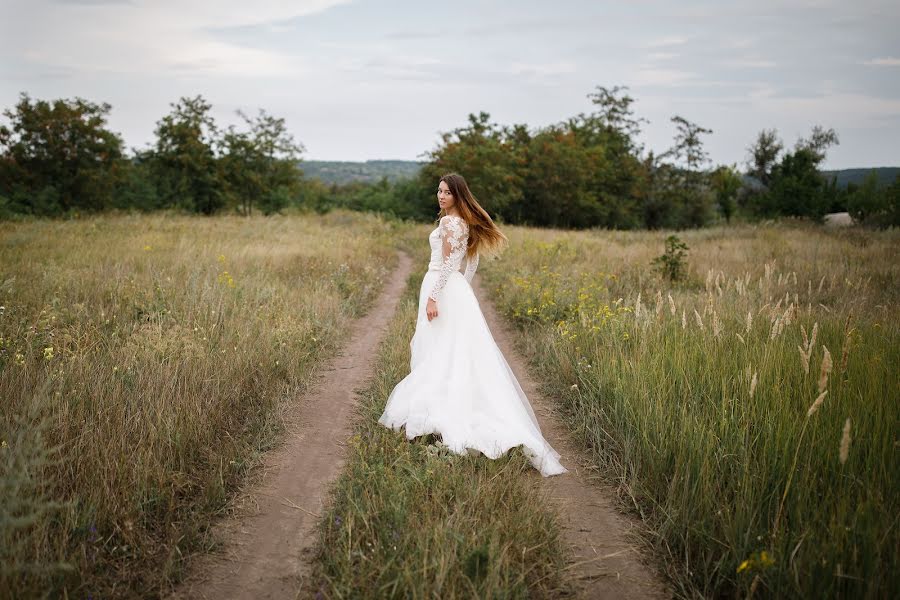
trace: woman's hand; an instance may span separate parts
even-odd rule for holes
[[[426,306],[426,314],[429,322],[434,318],[438,317],[438,312],[437,305],[435,300],[429,297]]]

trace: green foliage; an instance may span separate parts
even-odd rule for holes
[[[442,134],[442,144],[429,154],[430,161],[423,166],[422,176],[435,184],[441,176],[452,171],[462,173],[484,208],[492,214],[505,214],[508,208],[522,199],[526,162],[523,155],[524,149],[518,138],[524,133],[521,128],[505,128],[490,122],[490,114],[481,111],[477,116],[470,113],[467,126]]]
[[[735,213],[737,207],[736,198],[743,185],[743,181],[735,166],[730,167],[723,165],[714,170],[710,178],[710,182],[715,195],[716,201],[722,214],[729,224]]]
[[[272,214],[286,207],[299,190],[302,172],[297,165],[304,146],[295,142],[287,129],[284,119],[272,117],[261,109],[255,120],[238,111],[238,115],[244,120],[249,129],[243,132],[238,131],[231,125],[220,141],[223,153],[220,163],[229,203],[238,207],[243,214],[250,215],[255,204],[266,214]]]
[[[80,98],[72,100],[61,99],[50,102],[40,100],[34,101],[24,92],[14,109],[6,109],[3,114],[11,123],[0,127],[0,194],[7,197],[10,210],[41,216],[63,213],[74,210],[94,211],[109,208],[112,204],[116,171],[121,166],[122,142],[119,136],[106,128],[106,118],[111,108],[109,104],[96,104]]]
[[[853,186],[848,188],[847,201],[848,211],[854,219],[865,224],[883,227],[900,226],[900,174],[892,184],[885,187],[879,186],[878,176],[873,169],[860,187]]]
[[[505,222],[555,227],[578,228],[603,227],[616,229],[703,226],[713,219],[713,196],[703,166],[708,160],[700,137],[711,132],[681,117],[674,117],[678,130],[673,149],[659,156],[642,157],[643,149],[637,141],[643,119],[634,116],[631,98],[623,87],[606,88],[598,86],[597,91],[589,96],[595,110],[534,131],[523,125],[504,127],[490,122],[487,112],[469,116],[470,125],[443,135],[443,143],[430,154],[430,162],[423,167],[423,176],[435,180],[448,170],[463,173],[485,207]],[[663,161],[670,158],[684,161],[684,167]]]
[[[778,160],[783,147],[774,130],[760,132],[755,145],[750,148],[751,160],[749,164],[752,173],[761,187],[747,195],[748,208],[757,215],[765,217],[786,216],[809,217],[818,220],[840,203],[835,183],[826,181],[819,168],[826,155],[827,148],[840,142],[833,129],[825,129],[818,125],[813,128],[809,137],[798,139],[793,152],[787,152]]]
[[[171,103],[172,111],[158,122],[155,132],[157,137],[153,158],[154,173],[166,205],[179,206],[193,212],[211,214],[222,208],[225,204],[224,185],[219,175],[214,146],[218,130],[210,113],[211,105],[199,95],[193,98],[183,97],[176,103]]]
[[[688,246],[683,242],[676,235],[672,234],[667,237],[665,241],[665,252],[652,260],[651,263],[659,270],[661,274],[672,282],[676,282],[682,280],[686,272],[686,259]]]

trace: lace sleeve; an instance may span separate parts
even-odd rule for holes
[[[464,273],[466,280],[471,283],[477,269],[479,262],[479,255],[477,252],[475,255],[470,257],[467,254],[466,263],[466,267]]]
[[[439,225],[439,232],[441,236],[443,253],[444,258],[439,276],[428,297],[437,301],[439,295],[453,271],[458,271],[467,248],[467,226],[464,220],[459,217],[453,217],[448,215],[441,218]]]

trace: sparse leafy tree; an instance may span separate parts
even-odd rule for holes
[[[743,181],[735,166],[730,167],[723,165],[714,170],[711,176],[710,181],[722,214],[729,224],[736,209],[736,198],[743,185]]]
[[[172,112],[158,121],[156,131],[157,140],[153,156],[154,170],[165,204],[172,206],[181,206],[195,212],[212,215],[224,206],[225,198],[214,151],[218,129],[210,113],[211,105],[199,95],[193,98],[183,97],[176,103],[171,104]]]
[[[238,114],[248,127],[248,131],[239,131],[232,125],[222,136],[220,144],[222,151],[222,169],[227,193],[233,204],[237,205],[243,214],[250,215],[255,205],[266,214],[274,213],[285,207],[292,197],[298,195],[302,174],[298,166],[303,146],[295,141],[287,129],[284,119],[274,117],[261,110],[256,118],[251,118],[238,110]]]
[[[708,154],[705,150],[700,136],[713,133],[711,129],[704,128],[680,116],[675,116],[670,119],[676,124],[675,146],[669,151],[675,158],[683,160],[688,171],[696,172],[709,161]]]
[[[759,181],[762,185],[767,187],[770,182],[772,169],[784,147],[775,129],[760,131],[754,144],[748,148],[749,156],[748,163],[749,173]]]
[[[816,125],[808,138],[802,138],[798,140],[795,149],[800,150],[804,149],[809,151],[817,164],[823,162],[828,148],[839,143],[839,139],[834,129],[830,128],[826,129],[819,125]]]

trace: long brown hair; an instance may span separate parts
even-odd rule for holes
[[[439,180],[446,183],[455,201],[455,205],[460,215],[468,225],[469,229],[467,255],[471,257],[477,252],[488,257],[497,255],[508,242],[508,238],[497,227],[489,215],[481,206],[470,190],[464,178],[456,173],[449,173],[442,176]],[[439,213],[439,217],[446,215],[446,211],[442,208]]]

